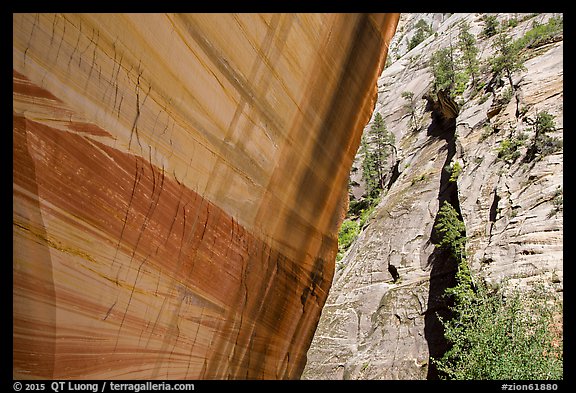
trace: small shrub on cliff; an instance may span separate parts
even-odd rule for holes
[[[499,158],[507,162],[512,163],[516,161],[520,156],[520,151],[518,150],[521,145],[522,147],[522,141],[514,137],[510,137],[503,140],[500,144],[497,150],[498,154],[498,158]]]
[[[449,182],[456,182],[458,178],[462,171],[462,167],[458,161],[454,162],[449,168],[448,167],[450,174]]]
[[[345,219],[342,224],[339,231],[338,238],[338,247],[339,251],[338,253],[337,260],[340,260],[345,252],[351,245],[357,237],[360,231],[360,228],[358,222],[354,220]]]
[[[361,211],[359,223],[359,226],[362,230],[374,212],[376,207],[378,204],[380,200],[380,198],[375,199],[377,200],[372,201],[372,202],[368,208]]]
[[[434,226],[438,238],[435,242],[436,246],[444,250],[449,251],[452,256],[458,261],[462,259],[466,240],[465,233],[465,227],[464,223],[460,218],[459,214],[448,201],[445,200],[438,213],[436,224]]]
[[[538,155],[543,156],[551,154],[562,149],[563,145],[562,140],[548,135],[548,133],[556,130],[556,125],[554,121],[554,116],[545,111],[537,113],[536,119],[532,123],[535,134],[532,143],[529,147],[526,154],[525,161],[532,161]]]
[[[502,105],[506,105],[512,100],[514,93],[512,89],[513,88],[507,87],[502,92],[498,99],[496,100],[496,104]]]
[[[514,17],[503,21],[502,20],[501,26],[502,24],[502,28],[513,28],[517,26],[519,22],[517,18]]]
[[[554,191],[552,202],[553,208],[546,217],[551,218],[559,212],[563,210],[563,191],[561,187],[560,186]]]
[[[550,18],[546,24],[541,24],[535,21],[532,28],[524,34],[524,36],[517,40],[515,44],[519,49],[528,48],[534,48],[550,42],[555,36],[560,35],[563,31],[563,18],[559,16]]]

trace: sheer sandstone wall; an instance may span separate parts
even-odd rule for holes
[[[186,14],[13,14],[13,378],[170,378],[299,378],[306,361],[306,355],[333,277],[340,212],[350,168],[365,124],[369,121],[376,98],[376,86],[398,18],[398,14]]]

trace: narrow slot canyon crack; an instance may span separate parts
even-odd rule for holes
[[[428,259],[428,264],[431,268],[430,275],[428,299],[424,330],[429,355],[427,375],[428,380],[440,379],[440,375],[432,359],[438,359],[445,353],[449,346],[444,334],[444,327],[439,317],[445,320],[451,318],[450,303],[445,295],[446,289],[454,286],[456,282],[456,274],[458,270],[458,263],[448,251],[435,247]],[[440,210],[446,202],[452,206],[462,220],[458,188],[458,182],[451,179],[451,172],[452,164],[457,152],[456,119],[458,115],[458,105],[442,95],[442,99],[437,103],[433,103],[433,121],[428,130],[429,136],[443,139],[446,143],[446,158],[442,168],[438,190],[438,210],[430,236],[430,242],[436,244],[440,240],[436,229],[440,216]],[[445,105],[449,107],[449,112],[443,109]],[[451,113],[450,117],[445,116],[446,112]]]

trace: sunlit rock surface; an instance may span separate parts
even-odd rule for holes
[[[398,20],[398,14],[265,14],[217,15],[111,14],[13,14],[13,378],[81,378],[299,378],[332,279],[337,245],[336,234],[350,167],[376,99],[376,83]]]
[[[561,300],[563,291],[563,202],[557,202],[563,191],[563,149],[527,163],[522,162],[527,146],[521,148],[521,157],[512,164],[498,158],[498,149],[505,138],[524,132],[530,142],[536,133],[530,121],[542,110],[554,116],[556,128],[550,135],[563,139],[563,41],[561,36],[529,51],[524,70],[513,73],[516,95],[496,114],[491,110],[508,88],[507,80],[488,92],[486,87],[473,96],[466,94],[457,117],[450,127],[439,127],[426,100],[421,99],[429,90],[433,80],[430,57],[437,50],[455,44],[460,21],[468,22],[472,33],[477,37],[482,61],[486,62],[495,50],[494,38],[482,38],[483,14],[456,14],[451,15],[433,14],[403,14],[391,47],[394,62],[384,70],[378,82],[379,96],[375,111],[382,115],[388,130],[395,134],[398,152],[397,178],[384,193],[371,219],[340,263],[308,354],[308,361],[302,379],[437,379],[430,357],[440,358],[447,348],[442,326],[436,315],[445,316],[447,311],[445,289],[454,285],[455,269],[435,252],[432,234],[438,210],[443,200],[459,205],[466,228],[468,261],[474,277],[496,287],[505,283],[519,287],[540,284]],[[523,20],[509,32],[514,39],[520,38],[536,24],[545,24],[555,14],[496,14],[500,23],[513,18]],[[415,25],[421,18],[437,30],[411,51],[403,52],[404,44],[416,31],[401,26]],[[415,110],[420,119],[420,129],[414,129],[403,92],[412,92],[416,100]],[[458,161],[463,169],[455,182],[450,182],[444,167]],[[489,86],[492,75],[482,72],[481,82]],[[390,273],[389,266],[394,266],[400,276],[397,281]]]

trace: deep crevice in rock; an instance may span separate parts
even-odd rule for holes
[[[425,314],[424,329],[425,338],[428,344],[429,356],[427,379],[440,379],[439,373],[431,358],[440,358],[450,346],[444,336],[444,328],[439,317],[445,320],[451,318],[450,301],[444,294],[447,288],[453,287],[456,283],[455,277],[458,267],[457,261],[448,251],[435,248],[428,260],[428,265],[431,269],[430,276],[427,309]],[[440,107],[442,103],[431,105],[433,120],[428,129],[428,136],[446,140],[446,159],[442,169],[438,194],[438,208],[442,207],[445,201],[449,202],[459,214],[461,214],[458,193],[457,182],[449,180],[451,176],[450,165],[456,153],[456,117],[446,117]],[[439,218],[437,214],[430,235],[430,243],[437,243],[438,237],[435,227]]]

